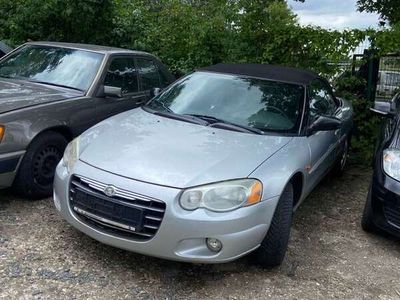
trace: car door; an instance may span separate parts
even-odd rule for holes
[[[140,83],[140,87],[149,99],[152,95],[152,90],[155,88],[159,88],[161,89],[167,85],[166,79],[164,81],[160,71],[155,61],[150,57],[136,57],[136,62],[138,69]]]
[[[335,161],[340,134],[340,130],[333,130],[329,131],[322,131],[316,132],[307,137],[310,151],[309,181],[311,187],[315,186],[331,168]],[[308,117],[308,124],[309,126],[321,116],[325,116],[334,117],[339,112],[340,108],[330,89],[326,83],[320,80],[315,80],[309,87],[308,94],[309,98]]]
[[[114,97],[106,96],[98,98],[96,109],[97,109],[97,116],[98,122],[111,116],[137,107],[144,103],[148,97],[146,95],[144,91],[139,88],[139,81],[137,67],[135,63],[135,59],[133,55],[123,55],[121,56],[116,56],[111,58],[108,64],[102,84],[102,86],[107,86],[121,88],[121,97]]]

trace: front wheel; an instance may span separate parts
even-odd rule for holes
[[[280,198],[268,231],[260,246],[254,254],[256,259],[259,264],[265,267],[275,267],[281,264],[285,256],[289,240],[293,213],[293,187],[290,182],[285,188]]]
[[[370,186],[363,213],[361,223],[362,229],[367,232],[372,233],[376,232],[377,231],[377,227],[376,226],[373,222],[373,218],[372,201],[372,194],[371,196],[372,191],[372,187]]]
[[[66,146],[68,142],[64,136],[55,132],[47,132],[36,137],[28,148],[20,165],[13,187],[21,195],[30,199],[38,199],[47,197],[51,195],[55,170],[58,163],[61,159]]]

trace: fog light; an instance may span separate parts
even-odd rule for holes
[[[208,249],[214,252],[220,252],[222,248],[222,243],[218,239],[212,238],[207,238],[206,241]]]

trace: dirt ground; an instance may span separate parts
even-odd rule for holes
[[[136,254],[103,245],[78,232],[65,223],[57,213],[50,199],[34,202],[19,199],[10,192],[1,191],[0,200],[0,298],[9,299],[176,299],[270,299],[325,299],[329,298],[350,299],[400,299],[400,243],[392,238],[365,234],[360,227],[360,218],[370,179],[370,171],[350,166],[343,178],[328,178],[313,192],[296,213],[288,253],[283,265],[277,269],[265,270],[251,263],[248,258],[224,265],[195,265],[166,261]]]

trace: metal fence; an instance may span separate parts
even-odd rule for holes
[[[400,53],[396,54],[390,54],[383,56],[378,56],[377,51],[372,49],[369,41],[365,39],[350,55],[350,60],[333,64],[337,71],[333,79],[343,76],[353,75],[363,79],[365,86],[360,87],[360,91],[368,100],[372,101],[376,100],[383,101],[390,101],[396,93],[400,92]]]
[[[378,78],[376,84],[376,99],[381,101],[388,100],[392,99],[395,94],[399,92],[400,88],[400,56],[398,55],[393,54],[389,55],[380,57],[379,64]]]

